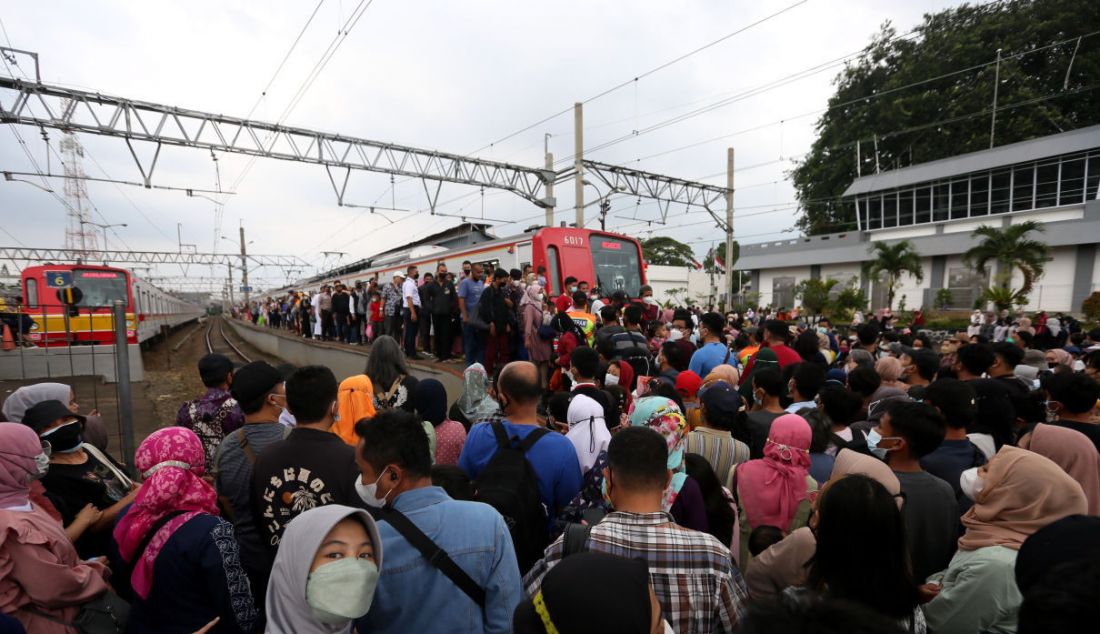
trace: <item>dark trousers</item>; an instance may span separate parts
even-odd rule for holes
[[[400,345],[401,340],[402,324],[403,320],[402,311],[399,309],[395,309],[395,314],[386,317],[387,323],[385,333],[397,340]]]
[[[487,373],[491,378],[494,372],[494,368],[499,366],[501,367],[508,362],[510,345],[508,335],[503,328],[497,327],[495,335],[486,332],[486,340],[484,356],[485,360],[484,365]]]
[[[321,309],[321,329],[322,339],[330,339],[333,335],[333,315],[331,310]]]
[[[432,350],[431,345],[432,328],[434,324],[434,316],[425,310],[418,310],[419,323],[418,330],[419,330],[420,348],[428,353]]]
[[[404,348],[406,355],[411,356],[417,354],[416,345],[416,340],[419,323],[412,320],[412,311],[408,308],[403,308],[402,313],[404,320]]]
[[[451,315],[443,314],[441,315],[432,315],[432,325],[434,329],[435,345],[436,356],[440,361],[448,359],[452,356],[451,351],[453,344],[451,333]]]
[[[463,324],[463,348],[465,360],[467,366],[477,363],[483,363],[485,359],[485,340],[487,333],[476,328],[468,324]]]
[[[350,334],[349,314],[345,313],[334,313],[335,335],[337,339],[343,342],[347,342]]]

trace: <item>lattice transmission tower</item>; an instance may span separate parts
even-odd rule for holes
[[[91,223],[90,212],[92,206],[88,198],[85,173],[83,167],[84,149],[73,131],[64,129],[60,146],[65,177],[64,196],[67,206],[67,224],[65,234],[65,249],[85,251],[98,251],[97,236],[93,226],[86,226]]]

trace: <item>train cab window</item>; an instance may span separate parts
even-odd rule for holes
[[[590,240],[590,249],[592,254],[596,285],[606,293],[623,290],[631,297],[636,297],[640,294],[641,280],[641,264],[637,248],[633,242],[612,237],[593,234]]]
[[[26,289],[25,306],[32,308],[38,307],[38,280],[33,278],[28,277],[26,280]]]
[[[116,301],[127,302],[127,287],[125,274],[121,271],[83,270],[76,269],[74,273],[74,285],[82,291],[82,297],[78,305],[85,307],[109,307]]]
[[[559,250],[556,246],[550,245],[547,249],[548,275],[548,282],[552,289],[545,289],[548,296],[552,292],[560,292],[563,288],[563,284],[560,275]]]

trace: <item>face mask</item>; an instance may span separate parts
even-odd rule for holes
[[[973,467],[962,472],[960,476],[960,489],[971,501],[976,501],[976,497],[980,494],[984,487],[984,481],[978,473],[979,467]]]
[[[752,395],[753,397],[753,402],[758,405],[761,405],[763,402],[763,398],[760,393],[760,391],[753,391]]]
[[[326,564],[313,571],[307,579],[306,598],[314,617],[322,623],[329,625],[340,625],[364,615],[368,612],[372,602],[379,576],[379,570],[373,561],[356,558],[348,558]]]
[[[82,446],[82,426],[79,421],[74,421],[64,424],[42,435],[41,438],[45,439],[49,441],[54,451],[60,453],[72,453],[78,451]]]
[[[683,333],[678,329],[670,329],[668,336],[668,340],[674,342],[679,340],[683,338]]]
[[[888,450],[884,448],[879,448],[878,443],[882,438],[878,431],[873,427],[869,432],[866,439],[868,449],[874,455],[881,460],[885,460]]]
[[[578,290],[576,286],[571,286],[570,288],[570,292],[573,293],[577,291]]]
[[[591,301],[595,301],[599,299],[598,295],[594,294],[592,294],[588,297]]]
[[[605,386],[609,386],[618,385],[620,377],[618,375],[606,374],[604,382]]]
[[[354,482],[355,488],[360,498],[369,506],[376,508],[381,508],[385,506],[389,493],[385,494],[382,498],[377,497],[377,491],[378,485],[387,470],[385,468],[374,483],[366,485],[362,484],[361,477],[357,477]]]

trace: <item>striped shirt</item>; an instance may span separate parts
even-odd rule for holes
[[[730,432],[706,427],[697,427],[687,435],[685,452],[703,456],[714,470],[723,486],[730,488],[730,477],[733,466],[750,460],[750,449],[745,443],[735,439],[731,436]]]
[[[644,558],[648,563],[651,583],[665,618],[678,634],[728,633],[735,630],[748,602],[747,588],[740,572],[734,564],[729,549],[711,535],[678,526],[667,512],[643,513],[613,512],[592,528],[586,547],[590,551],[607,553],[628,558]],[[543,576],[562,559],[564,537],[560,537],[546,549],[544,556],[523,579],[527,596],[533,596],[540,590]]]

